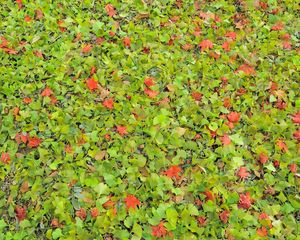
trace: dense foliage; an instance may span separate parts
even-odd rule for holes
[[[300,217],[299,178],[300,140],[299,27],[297,1],[289,0],[190,1],[178,0],[128,0],[124,1],[76,0],[3,0],[0,6],[0,59],[0,239],[156,239],[298,239],[297,224]]]

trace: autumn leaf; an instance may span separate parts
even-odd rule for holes
[[[154,98],[160,93],[158,91],[152,90],[148,88],[147,87],[144,91],[144,93],[150,97],[150,98]]]
[[[237,123],[239,121],[240,117],[240,113],[236,112],[230,112],[227,116],[227,118],[230,122],[235,123]]]
[[[16,142],[19,144],[22,142],[25,143],[28,141],[28,134],[26,133],[17,133],[15,137]]]
[[[222,143],[224,146],[229,145],[231,144],[231,140],[227,134],[224,134],[224,135],[220,137],[220,139]]]
[[[107,4],[105,7],[105,9],[109,17],[112,17],[116,15],[116,11],[113,5],[111,4]]]
[[[94,207],[95,208],[92,208],[90,212],[92,217],[93,218],[97,218],[99,214],[99,212],[98,208]]]
[[[131,44],[131,41],[129,37],[125,37],[123,40],[123,45],[126,47],[130,48]]]
[[[27,14],[24,18],[24,21],[28,23],[29,22],[32,20],[30,16],[28,15]]]
[[[124,135],[128,134],[127,129],[127,127],[125,126],[117,126],[117,131],[121,136],[125,136]]]
[[[88,78],[87,83],[87,85],[88,89],[92,91],[98,88],[98,82],[92,77],[90,78]]]
[[[92,45],[91,44],[88,44],[84,45],[82,49],[82,53],[89,53],[92,49]]]
[[[23,100],[24,103],[27,104],[28,104],[32,102],[32,99],[28,97],[25,97]]]
[[[25,208],[20,206],[16,206],[15,210],[16,216],[18,220],[19,222],[20,220],[20,222],[26,218],[26,210]]]
[[[267,231],[266,227],[263,226],[263,227],[257,229],[257,231],[256,231],[259,236],[262,237],[266,237],[268,235],[268,231]]]
[[[192,96],[195,101],[201,101],[203,95],[199,92],[194,92],[193,91]]]
[[[1,154],[1,161],[2,163],[7,164],[9,163],[11,159],[9,153],[5,153],[5,152]]]
[[[222,44],[222,48],[227,52],[231,51],[230,50],[230,42],[227,41]]]
[[[167,236],[168,232],[164,225],[164,223],[162,220],[158,225],[150,227],[152,228],[152,236],[159,238],[162,238]]]
[[[27,146],[31,148],[35,148],[39,146],[42,141],[41,139],[36,136],[32,137],[28,137],[28,141]]]
[[[238,171],[237,170],[237,175],[241,180],[245,180],[249,175],[249,174],[246,167],[240,167]]]
[[[281,151],[285,152],[289,149],[288,148],[284,141],[282,140],[278,140],[276,144],[277,144],[277,145]]]
[[[52,90],[48,87],[47,87],[41,92],[41,96],[46,97],[47,96],[48,97],[53,94]]]
[[[244,72],[246,75],[254,75],[256,73],[255,69],[247,64],[244,64],[240,66],[237,70],[237,72],[240,71]]]
[[[295,114],[291,115],[292,117],[292,119],[293,123],[298,124],[300,124],[300,110]]]
[[[163,174],[170,178],[173,178],[174,176],[177,180],[181,177],[178,174],[182,171],[181,167],[180,167],[176,165],[175,165],[173,166],[172,166],[167,170],[163,172]]]
[[[199,42],[199,46],[201,49],[201,51],[203,51],[207,49],[212,49],[213,48],[213,44],[210,40],[206,39],[207,40],[203,40],[200,44]]]
[[[238,35],[234,32],[227,32],[225,35],[225,37],[229,38],[233,40],[237,39],[236,38],[236,35]]]
[[[262,153],[260,153],[259,158],[259,160],[261,164],[265,164],[268,160],[268,156],[266,154]]]
[[[87,214],[85,210],[86,209],[81,208],[80,209],[76,211],[76,216],[80,218],[80,219],[84,221],[86,218]]]
[[[107,98],[109,99],[105,99],[102,104],[103,106],[109,109],[113,109],[114,107],[114,99],[112,98]]]
[[[219,215],[220,220],[225,224],[228,222],[228,219],[230,215],[230,211],[226,210],[222,211]]]
[[[150,77],[146,77],[144,80],[144,83],[149,89],[150,87],[155,85],[154,78]]]
[[[300,129],[297,130],[297,131],[293,133],[293,137],[300,143]]]
[[[251,197],[250,196],[250,192],[245,193],[247,194],[240,194],[239,197],[238,207],[241,208],[245,209],[249,209],[251,207],[252,201]]]
[[[134,209],[141,204],[139,200],[133,195],[127,195],[125,199],[124,199],[127,209],[132,208]]]
[[[281,22],[277,22],[276,24],[271,27],[271,30],[275,31],[279,31],[283,29],[284,27],[283,23]]]
[[[206,225],[206,217],[202,216],[198,216],[200,217],[197,217],[197,220],[200,226],[203,227]]]
[[[206,197],[206,201],[210,200],[213,201],[215,200],[215,198],[214,194],[210,191],[206,189],[203,193]]]
[[[297,164],[295,163],[293,163],[289,165],[289,168],[292,173],[296,173],[297,171]]]

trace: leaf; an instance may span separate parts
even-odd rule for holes
[[[178,219],[178,215],[177,211],[173,208],[168,208],[166,211],[166,218],[170,225],[171,225],[172,229],[175,229],[176,228],[176,224]]]
[[[238,145],[244,145],[244,142],[242,137],[238,134],[233,134],[235,135],[230,135],[229,137],[232,141],[234,143]]]

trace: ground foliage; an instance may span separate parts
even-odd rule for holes
[[[175,239],[297,239],[297,222],[299,218],[299,176],[297,172],[300,148],[299,33],[299,9],[295,0],[245,1],[199,1],[133,0],[119,1],[79,0],[61,1],[39,0],[1,0],[0,65],[0,155],[0,239],[152,239],[156,238]]]

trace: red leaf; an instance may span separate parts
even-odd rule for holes
[[[297,131],[293,133],[293,137],[300,143],[300,129],[298,130]]]
[[[90,212],[92,217],[93,218],[97,218],[97,217],[99,214],[99,210],[95,207],[96,208],[92,208]]]
[[[240,66],[237,70],[238,71],[242,71],[247,75],[254,75],[256,73],[254,68],[248,65],[248,64],[244,64]]]
[[[87,215],[85,209],[81,208],[77,211],[76,212],[76,216],[80,218],[80,219],[84,221],[85,220]]]
[[[28,97],[27,97],[23,99],[23,102],[26,104],[28,104],[32,102],[32,99]]]
[[[232,112],[228,114],[227,117],[228,120],[233,123],[237,123],[239,121],[240,117],[240,113],[236,112]]]
[[[39,51],[37,50],[33,52],[35,56],[40,58],[44,58],[43,55],[42,51]]]
[[[171,166],[168,170],[164,171],[163,174],[170,178],[175,177],[177,179],[181,178],[180,177],[178,174],[182,171],[181,167],[180,167],[176,165],[175,166]]]
[[[19,114],[20,108],[18,107],[14,107],[13,110],[13,115],[16,116]]]
[[[64,151],[67,153],[72,153],[73,151],[72,146],[68,144],[69,145],[65,145]]]
[[[35,11],[35,16],[36,14],[35,18],[39,20],[43,18],[44,16],[42,10],[38,9],[36,10]]]
[[[199,47],[201,47],[201,51],[203,51],[207,49],[212,49],[213,48],[213,44],[210,40],[206,39],[207,40],[203,40],[200,44],[199,42]]]
[[[107,209],[113,207],[114,207],[115,204],[116,203],[111,200],[110,200],[106,201],[106,202],[102,204],[103,208]]]
[[[92,49],[92,45],[91,44],[87,44],[85,45],[84,45],[82,49],[82,53],[87,53],[91,51]]]
[[[284,141],[282,140],[278,140],[277,143],[277,145],[281,151],[285,152],[289,149],[288,148]]]
[[[60,223],[59,225],[59,222],[57,218],[53,218],[51,221],[51,227],[55,228],[59,227]]]
[[[183,44],[182,48],[184,51],[188,51],[192,49],[193,49],[193,45],[188,43],[184,45]]]
[[[145,95],[146,93],[150,98],[154,98],[160,93],[158,91],[152,90],[148,88],[147,87],[144,91]]]
[[[109,109],[113,109],[114,107],[114,102],[113,98],[109,98],[109,99],[104,100],[102,104],[103,104],[103,106]]]
[[[19,222],[20,221],[21,221],[25,219],[26,217],[26,209],[24,207],[16,206],[15,210],[16,216]]]
[[[258,229],[256,230],[258,231],[256,231],[259,236],[262,237],[266,237],[268,235],[268,231],[267,231],[266,227],[262,227]]]
[[[52,90],[48,87],[47,87],[42,91],[41,96],[46,97],[47,96],[48,97],[53,94]]]
[[[268,160],[268,156],[263,153],[260,153],[259,158],[259,162],[260,160],[261,164],[265,164]]]
[[[97,71],[95,66],[92,66],[90,71],[90,75],[92,75],[96,73],[96,71]]]
[[[273,163],[273,166],[277,168],[280,166],[280,162],[277,160],[276,159]]]
[[[98,88],[98,82],[92,77],[88,79],[87,82],[87,87],[90,88],[88,89],[92,91]]]
[[[15,137],[16,142],[19,144],[22,142],[25,143],[28,141],[28,134],[27,133],[23,134],[25,133],[17,133]]]
[[[116,13],[114,6],[111,4],[107,4],[105,7],[105,9],[107,13],[110,17],[112,17],[117,14]]]
[[[300,124],[300,110],[295,114],[291,115],[292,117],[292,119],[293,123]]]
[[[203,193],[206,197],[206,201],[210,200],[213,201],[215,200],[215,196],[214,195],[211,191],[207,190],[206,189],[204,193]]]
[[[149,89],[150,87],[155,85],[154,78],[150,77],[146,77],[144,80],[144,83]]]
[[[24,19],[26,23],[27,22],[30,22],[31,21],[31,17],[28,15],[26,15]]]
[[[124,46],[130,48],[131,42],[130,38],[129,37],[125,37],[123,40],[123,42]]]
[[[42,141],[41,139],[36,136],[32,137],[28,137],[28,142],[27,146],[31,148],[35,148],[39,146]]]
[[[120,135],[123,136],[127,134],[128,134],[127,129],[127,127],[125,126],[117,126],[117,130]]]
[[[131,208],[135,209],[136,207],[140,205],[140,201],[133,195],[127,195],[127,196],[124,201],[125,201],[126,207],[127,205],[127,209]]]
[[[230,47],[230,42],[227,41],[222,44],[222,48],[227,52],[229,52],[231,50]]]
[[[232,38],[230,39],[234,40],[236,39],[236,33],[234,32],[228,32],[228,34],[227,32],[225,36],[228,38]]]
[[[197,220],[200,226],[202,227],[206,225],[206,218],[203,216],[201,216],[197,218]]]
[[[152,229],[152,236],[159,238],[164,237],[168,234],[168,232],[166,228],[164,227],[164,223],[162,220],[157,226],[153,226],[151,227]]]
[[[284,27],[283,23],[281,22],[277,22],[276,24],[272,26],[271,30],[275,31],[279,31],[283,29]]]
[[[230,215],[230,211],[226,210],[222,211],[219,215],[220,220],[224,223],[224,224],[228,222],[228,219]]]
[[[18,8],[21,9],[23,7],[22,0],[16,0],[17,5],[18,3]]]
[[[2,153],[1,156],[1,160],[4,164],[8,164],[9,163],[11,159],[10,160],[10,155],[7,153]]]
[[[224,146],[229,145],[231,144],[231,140],[227,134],[224,134],[224,136],[220,137],[220,139],[222,143]]]
[[[269,216],[265,213],[264,212],[259,215],[259,220],[264,220],[264,219],[268,220],[269,218]]]
[[[241,179],[243,180],[249,176],[249,174],[246,167],[240,167],[237,173],[237,176]]]
[[[282,44],[284,49],[290,50],[292,47],[291,42],[289,41],[283,41],[283,43]]]
[[[297,171],[297,164],[295,163],[293,163],[289,165],[289,168],[292,173],[296,173]]]
[[[223,106],[227,108],[230,108],[231,106],[231,99],[229,98],[225,98],[223,102]]]
[[[250,197],[250,192],[245,193],[247,194],[240,194],[239,197],[239,201],[238,206],[239,208],[248,209],[251,207],[252,201]]]
[[[201,101],[203,95],[199,92],[193,92],[192,94],[192,98],[193,97],[195,101]]]

